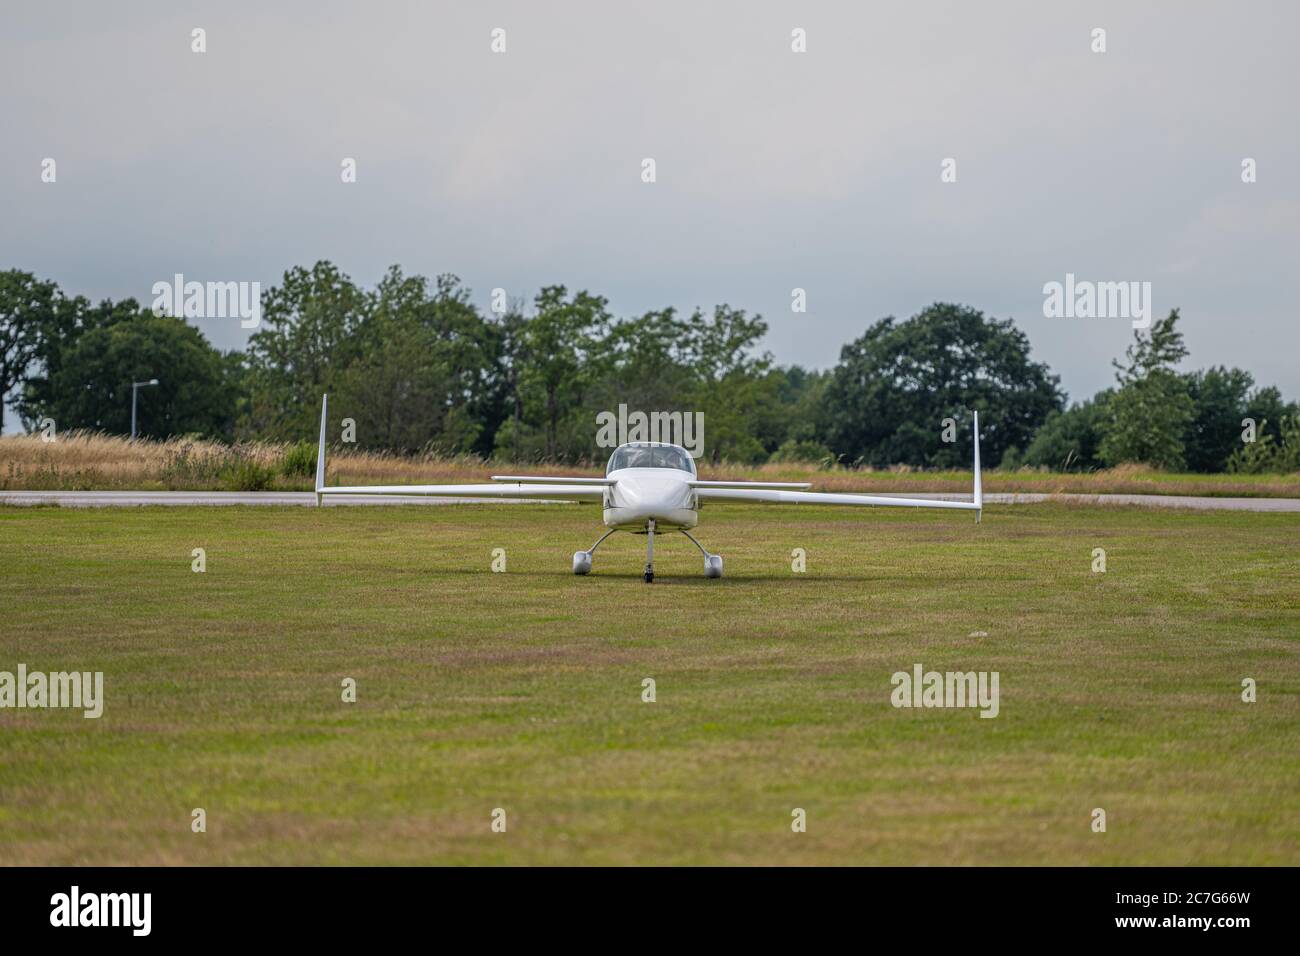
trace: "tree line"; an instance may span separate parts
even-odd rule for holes
[[[1029,339],[1011,323],[959,304],[937,303],[904,321],[887,316],[842,348],[839,362],[828,371],[778,364],[759,345],[768,328],[762,317],[725,305],[683,313],[671,307],[626,317],[614,316],[602,296],[552,285],[495,313],[482,313],[455,275],[410,276],[394,265],[372,289],[359,286],[328,261],[287,271],[280,284],[262,293],[261,325],[243,351],[219,352],[187,321],[143,309],[135,299],[93,303],[19,269],[0,273],[0,391],[28,429],[49,418],[60,428],[129,432],[131,382],[159,378],[139,407],[139,433],[150,437],[196,435],[227,440],[301,440],[315,435],[320,394],[328,392],[338,416],[352,418],[358,447],[406,453],[469,454],[506,460],[572,462],[601,460],[607,452],[594,446],[596,413],[618,408],[704,412],[706,457],[714,462],[821,461],[870,466],[967,467],[971,457],[970,411],[981,411],[981,450],[989,466],[1089,470],[1129,462],[1197,472],[1300,470],[1300,408],[1241,369],[1176,370],[1186,356],[1176,310],[1135,336],[1111,388],[1069,407],[1056,375],[1030,357]]]

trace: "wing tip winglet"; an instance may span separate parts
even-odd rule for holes
[[[323,491],[325,487],[326,459],[327,407],[328,394],[323,394],[315,485],[317,506],[321,507],[323,500]]]

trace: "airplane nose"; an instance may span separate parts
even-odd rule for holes
[[[684,482],[671,479],[658,479],[652,478],[625,483],[621,481],[617,487],[627,506],[639,509],[666,508],[670,509],[689,507],[690,489]]]

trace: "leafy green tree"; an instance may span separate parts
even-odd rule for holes
[[[1186,466],[1184,436],[1193,420],[1195,410],[1185,377],[1175,371],[1175,366],[1188,354],[1176,325],[1180,314],[1175,308],[1166,318],[1154,322],[1145,336],[1141,330],[1135,331],[1135,341],[1126,351],[1126,363],[1115,362],[1119,387],[1109,403],[1110,421],[1099,450],[1100,459],[1111,465],[1127,462],[1145,463],[1162,469],[1177,470]]]
[[[0,401],[9,390],[15,391],[8,402],[28,425],[44,416],[43,410],[51,401],[50,379],[60,369],[62,352],[73,344],[84,331],[134,316],[139,310],[139,304],[130,298],[118,304],[107,300],[93,308],[84,297],[66,297],[53,282],[39,280],[29,273],[13,270],[0,274]],[[3,407],[0,403],[0,427],[3,423]]]
[[[512,461],[521,461],[521,440],[524,429],[524,399],[522,378],[528,359],[526,330],[527,322],[522,302],[512,301],[510,307],[494,326],[498,344],[495,374],[497,381],[495,390],[499,396],[505,414],[496,416],[492,436],[492,445],[489,450],[499,458],[507,458]]]
[[[157,377],[165,384],[142,395],[141,422],[145,434],[229,434],[234,419],[245,437],[302,440],[315,434],[319,394],[330,390],[336,415],[355,419],[361,445],[404,451],[424,449],[570,461],[599,457],[594,446],[597,412],[614,410],[704,412],[707,455],[715,461],[818,460],[826,454],[877,465],[965,466],[970,456],[969,410],[981,410],[984,462],[1083,470],[1126,460],[1202,470],[1276,470],[1294,459],[1300,406],[1285,403],[1276,388],[1254,389],[1248,372],[1217,367],[1182,376],[1174,368],[1185,354],[1175,312],[1137,339],[1117,368],[1119,385],[1065,411],[1057,379],[1030,358],[1027,338],[1009,323],[960,305],[938,303],[904,322],[883,318],[842,350],[840,364],[829,373],[775,365],[759,345],[768,328],[762,317],[721,305],[683,317],[670,307],[616,322],[599,296],[548,285],[537,294],[531,316],[517,303],[497,321],[480,316],[455,276],[407,276],[396,265],[368,292],[327,261],[286,272],[282,284],[263,295],[263,328],[251,337],[248,353],[219,354],[184,321],[156,318],[130,299],[93,305],[23,271],[0,272],[0,388],[21,390],[12,402],[26,423],[49,414],[62,426],[128,430],[130,380]],[[1241,447],[1242,418],[1258,422],[1259,443]]]
[[[570,295],[564,286],[547,286],[540,291],[534,302],[535,313],[522,328],[523,347],[529,359],[520,376],[520,390],[524,398],[526,411],[531,406],[531,418],[540,425],[544,438],[544,455],[549,461],[561,457],[561,423],[573,420],[574,413],[582,408],[585,392],[592,382],[593,358],[599,351],[599,343],[611,320],[605,299],[582,291]]]
[[[1232,473],[1291,473],[1300,472],[1300,416],[1288,414],[1281,419],[1276,434],[1262,430],[1262,421],[1254,442],[1243,443],[1228,460],[1226,470]]]
[[[296,440],[316,432],[321,393],[332,391],[344,372],[362,353],[363,327],[372,307],[372,298],[329,262],[320,260],[309,271],[298,266],[286,272],[281,285],[263,292],[262,327],[250,337],[247,355],[250,396],[245,431],[265,438]]]
[[[1248,418],[1255,422],[1257,435],[1270,434],[1277,443],[1283,441],[1282,430],[1284,419],[1290,418],[1300,420],[1300,402],[1284,402],[1280,392],[1275,386],[1260,387],[1252,392],[1247,402],[1242,419]],[[1240,442],[1240,432],[1237,437]]]
[[[766,374],[774,388],[771,401],[756,409],[753,426],[757,438],[772,455],[771,460],[802,460],[817,461],[833,456],[821,442],[817,429],[822,399],[830,376],[828,372],[812,371],[794,365],[769,369]],[[804,456],[798,459],[791,458],[792,453]],[[774,457],[782,449],[783,458]]]
[[[1253,382],[1252,376],[1243,370],[1215,367],[1195,372],[1185,378],[1192,405],[1192,416],[1183,437],[1185,466],[1196,472],[1222,472],[1230,456],[1241,447],[1242,420],[1247,416]]]
[[[3,431],[5,398],[27,380],[36,361],[43,335],[51,325],[56,303],[61,297],[55,283],[36,279],[33,274],[16,270],[0,271],[0,431]]]
[[[777,405],[780,382],[766,376],[772,364],[770,353],[756,351],[769,326],[759,315],[750,316],[744,311],[721,303],[708,315],[697,309],[684,324],[682,359],[694,372],[694,383],[684,396],[687,409],[704,413],[706,454],[715,463],[723,459],[746,462],[761,462],[770,452],[754,433],[753,425],[761,416],[762,410]]]
[[[479,449],[485,429],[498,423],[488,420],[500,403],[494,392],[494,369],[500,347],[499,332],[480,317],[454,275],[440,276],[432,292],[424,276],[406,276],[395,265],[381,281],[359,330],[360,348],[349,366],[337,372],[338,415],[354,418],[360,445],[407,451],[430,446],[452,453]]]
[[[833,461],[834,457],[828,448],[814,441],[802,441],[791,439],[785,442],[769,457],[769,461],[775,463],[793,462],[806,463],[820,463]]]
[[[966,419],[972,409],[981,412],[981,450],[985,464],[995,466],[1009,447],[1023,448],[1050,413],[1064,405],[1059,380],[1042,364],[1031,361],[1028,338],[1010,322],[986,318],[982,312],[962,305],[938,303],[902,323],[889,316],[873,325],[862,337],[845,346],[825,390],[820,426],[825,443],[843,458],[881,467],[897,463],[945,467],[965,467],[972,456],[971,430]],[[956,419],[956,441],[944,442],[944,420]]]
[[[196,434],[208,437],[229,438],[235,405],[232,382],[227,376],[227,360],[206,341],[201,332],[181,319],[140,311],[131,318],[85,331],[61,354],[60,366],[49,381],[51,398],[41,404],[41,412],[55,419],[60,429],[83,428],[126,434],[130,432],[132,382],[157,378],[160,385],[140,390],[138,407],[138,431],[141,436],[164,438],[175,435]]]
[[[686,324],[678,318],[674,309],[668,308],[611,323],[608,331],[588,355],[588,384],[580,407],[572,414],[571,441],[567,457],[600,459],[609,449],[595,449],[596,416],[603,411],[615,412],[621,403],[631,411],[686,411],[689,404],[687,397],[694,384],[694,370],[683,362],[683,345],[687,335]]]
[[[643,411],[681,409],[683,398],[695,384],[696,370],[691,366],[685,353],[690,332],[689,324],[679,319],[672,307],[614,323],[593,356],[596,361],[598,378],[591,392],[591,404],[599,410],[612,410],[621,403]]]
[[[1053,412],[1035,434],[1022,458],[1023,464],[1033,467],[1044,467],[1061,471],[1085,471],[1094,470],[1102,466],[1098,452],[1104,431],[1109,421],[1108,403],[1114,392],[1108,388],[1088,400],[1078,403],[1063,411]]]
[[[68,423],[60,411],[68,406],[68,397],[61,389],[83,387],[75,381],[75,374],[64,374],[66,357],[77,351],[79,359],[85,354],[78,351],[84,336],[93,331],[100,331],[122,323],[134,321],[144,314],[138,302],[131,298],[118,301],[104,300],[93,306],[83,297],[67,297],[59,295],[52,300],[52,308],[42,316],[35,366],[25,382],[17,406],[23,421],[29,424],[47,416],[55,418],[62,427],[78,427]]]
[[[134,320],[142,313],[142,306],[133,297],[117,301],[105,299],[94,306],[82,296],[60,300],[51,316],[38,351],[39,372],[28,381],[20,407],[25,418],[34,418],[33,410],[53,400],[52,384],[57,378],[62,368],[64,354],[71,350],[87,332]]]
[[[703,412],[706,453],[738,460],[761,461],[770,451],[759,434],[766,431],[780,432],[783,425],[770,424],[779,417],[779,376],[767,382],[769,359],[753,351],[767,328],[761,319],[723,305],[706,314],[701,309],[682,319],[673,308],[649,312],[638,317],[616,322],[589,355],[591,386],[587,389],[575,432],[583,455],[588,452],[597,413],[626,405],[630,411]]]
[[[249,390],[250,386],[247,356],[242,352],[234,350],[222,354],[222,376],[233,402],[231,413],[231,419],[234,424],[231,437],[237,437],[239,433],[239,424],[247,419],[250,409]]]

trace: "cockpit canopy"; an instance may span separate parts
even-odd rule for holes
[[[695,477],[696,470],[693,460],[685,449],[677,445],[654,443],[630,443],[618,447],[610,457],[607,468],[607,474],[626,468],[666,468],[684,471]]]

